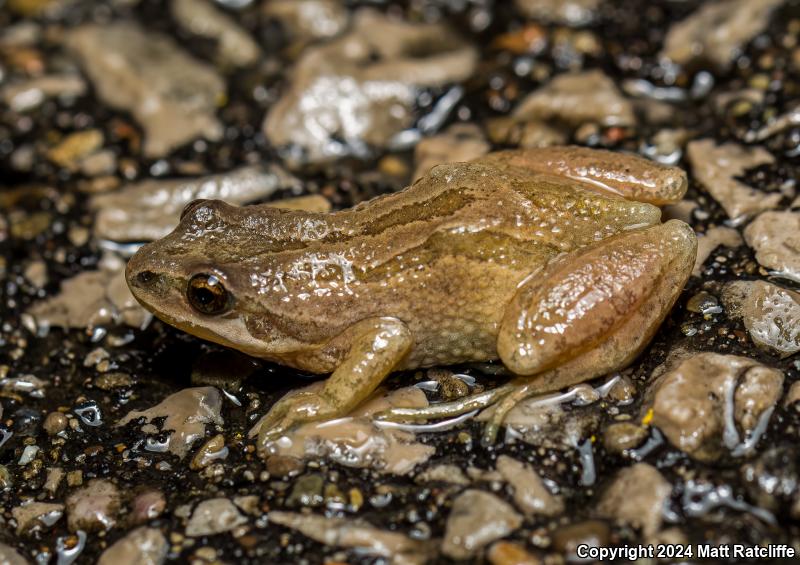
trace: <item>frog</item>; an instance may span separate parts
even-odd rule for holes
[[[172,233],[140,248],[127,263],[126,278],[133,296],[159,319],[190,334],[265,360],[309,373],[329,375],[318,389],[289,395],[274,403],[251,432],[262,449],[298,425],[345,416],[370,396],[391,373],[466,363],[501,363],[510,376],[506,383],[459,399],[418,408],[394,408],[378,415],[378,419],[411,422],[456,416],[485,407],[493,410],[481,436],[485,444],[494,442],[509,410],[528,397],[560,390],[626,368],[644,350],[674,305],[692,272],[697,250],[696,234],[688,224],[676,219],[662,221],[660,207],[681,200],[688,187],[685,171],[633,154],[575,146],[495,151],[469,162],[440,164],[400,192],[382,195],[349,208],[325,213],[282,209],[263,204],[234,206],[218,200],[198,200],[187,205]]]

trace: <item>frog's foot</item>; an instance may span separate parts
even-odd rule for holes
[[[325,346],[331,349],[348,351],[337,367],[319,391],[304,391],[281,398],[272,408],[250,431],[250,437],[258,436],[257,446],[260,451],[264,450],[269,442],[276,440],[296,425],[343,416],[356,407],[373,392],[389,372],[393,370],[409,351],[413,342],[412,335],[403,322],[394,318],[385,317],[365,319],[355,324]]]
[[[331,402],[318,392],[302,391],[284,397],[275,404],[266,415],[262,417],[250,431],[250,437],[258,436],[257,444],[261,450],[268,442],[276,440],[296,425],[315,421],[336,416],[338,412]]]

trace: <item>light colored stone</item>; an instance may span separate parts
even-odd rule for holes
[[[282,149],[292,166],[330,161],[346,155],[367,156],[371,147],[385,148],[395,135],[412,125],[415,98],[420,88],[442,86],[463,81],[473,73],[476,63],[476,51],[447,28],[439,24],[413,24],[395,20],[370,9],[356,11],[351,29],[347,34],[324,44],[307,48],[294,67],[289,88],[276,104],[271,106],[264,124],[265,133],[272,144]]]
[[[4,543],[0,543],[0,564],[5,565],[28,565],[28,560],[23,557],[12,547]]]
[[[663,48],[660,55],[678,64],[686,64],[699,59],[708,59],[720,68],[727,68],[750,40],[765,29],[773,12],[785,0],[719,0],[711,2],[701,3],[699,8],[683,20],[673,25],[666,35]]]
[[[774,163],[774,157],[762,147],[746,147],[731,142],[718,145],[711,139],[703,139],[690,142],[687,147],[687,157],[692,167],[695,177],[722,207],[731,219],[738,219],[743,216],[751,216],[768,209],[776,207],[782,198],[782,193],[767,193],[748,186],[735,178],[742,175],[748,170],[761,165]]]
[[[671,493],[673,487],[660,473],[656,468],[646,463],[638,463],[630,467],[623,469],[617,474],[612,483],[603,494],[597,508],[598,514],[604,517],[611,518],[632,526],[641,528],[645,539],[653,536],[661,529],[664,505]]]
[[[290,512],[272,511],[268,514],[270,523],[293,529],[318,542],[330,546],[353,548],[367,555],[386,558],[394,565],[422,565],[428,562],[433,555],[432,545],[423,541],[414,540],[401,533],[381,530],[362,521],[345,518],[331,518],[310,514],[303,514]]]
[[[561,514],[564,510],[564,503],[560,496],[554,495],[549,491],[542,480],[533,468],[517,460],[502,454],[497,461],[497,469],[512,488],[515,504],[527,517],[544,516],[549,517]]]
[[[348,11],[341,0],[271,0],[264,4],[263,10],[266,16],[279,20],[289,32],[293,40],[300,42],[305,42],[334,37],[344,31],[349,21]]]
[[[441,464],[426,469],[418,474],[414,480],[419,484],[424,484],[434,482],[439,482],[452,484],[461,486],[465,486],[471,484],[470,480],[458,466],[451,464]]]
[[[157,405],[145,410],[134,410],[130,412],[118,422],[117,426],[121,426],[144,417],[146,424],[157,418],[166,418],[160,429],[171,431],[167,450],[181,458],[187,455],[192,444],[196,441],[204,437],[206,424],[224,425],[221,414],[222,404],[222,396],[217,388],[209,387],[196,387],[184,389],[169,396]]]
[[[783,358],[790,356],[800,351],[800,293],[795,292],[764,281],[734,281],[726,286],[722,297],[729,315],[742,318],[750,336],[757,345]]]
[[[455,500],[447,520],[445,533],[441,548],[444,555],[453,559],[471,559],[488,544],[513,532],[522,524],[522,517],[508,504],[494,495],[484,491],[470,489],[463,492]]]
[[[575,127],[588,123],[610,126],[633,126],[636,122],[632,104],[623,95],[611,79],[598,70],[558,74],[548,83],[523,99],[511,115],[517,121],[543,121],[560,123]]]
[[[115,192],[93,196],[90,201],[90,207],[97,212],[93,232],[97,238],[124,242],[131,241],[136,242],[151,241],[165,236],[175,228],[186,205],[197,199],[219,199],[235,206],[266,198],[280,190],[299,187],[299,181],[277,166],[263,167],[254,166],[241,168],[222,174],[187,179],[147,180],[127,185]]]
[[[70,494],[66,499],[67,521],[69,529],[74,532],[81,530],[89,532],[108,530],[116,525],[117,517],[121,505],[120,494],[117,488],[111,481],[103,479],[93,479],[84,486]]]
[[[261,51],[258,45],[249,35],[235,20],[219,9],[210,0],[172,0],[171,5],[172,14],[176,22],[182,27],[194,35],[216,41],[217,45],[217,56],[223,64],[241,67],[251,65],[258,61]]]
[[[15,112],[24,112],[34,109],[47,99],[57,97],[76,98],[86,93],[86,82],[76,74],[53,74],[10,83],[0,90],[0,96],[7,105]]]
[[[243,524],[247,523],[247,519],[242,515],[234,504],[228,498],[216,498],[203,501],[196,507],[186,527],[186,535],[190,537],[197,537],[217,534],[230,531]]]
[[[167,36],[145,31],[133,23],[121,23],[83,25],[68,31],[65,36],[65,43],[69,50],[77,55],[84,69],[90,78],[100,99],[113,108],[130,112],[145,129],[144,155],[153,158],[165,156],[174,149],[198,137],[216,140],[221,138],[223,130],[221,122],[216,118],[216,108],[225,95],[225,83],[212,67],[193,58]]]
[[[30,501],[12,509],[11,513],[14,519],[17,523],[16,532],[17,536],[28,534],[34,531],[50,528],[62,517],[65,505],[56,503],[47,503]]]
[[[766,212],[760,215],[748,225],[744,231],[744,236],[747,243],[755,252],[757,261],[766,268],[773,270],[772,274],[800,283],[800,212],[786,211],[779,212]]]
[[[712,353],[696,353],[670,358],[665,366],[655,372],[654,376],[662,372],[653,382],[647,394],[645,408],[652,407],[652,423],[659,428],[673,445],[701,462],[714,461],[727,451],[736,456],[748,454],[753,450],[781,396],[784,376],[781,371],[767,367],[750,358]]]
[[[154,528],[140,527],[133,530],[106,549],[97,561],[97,565],[160,565],[165,562],[169,547],[167,540],[160,530]]]

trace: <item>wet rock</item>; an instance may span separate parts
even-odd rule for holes
[[[549,491],[542,480],[532,467],[505,455],[501,455],[496,462],[497,469],[513,490],[514,503],[527,517],[538,516],[544,516],[548,517],[555,516],[563,512],[564,504],[560,496],[554,495]]]
[[[462,81],[472,75],[476,61],[476,52],[447,28],[437,24],[411,24],[393,20],[370,9],[363,9],[356,12],[351,30],[346,35],[322,45],[307,48],[294,68],[290,87],[278,102],[271,107],[264,124],[264,131],[272,144],[288,150],[286,155],[293,165],[324,162],[347,155],[367,156],[371,147],[383,148],[389,145],[393,137],[414,122],[413,106],[420,88],[441,86]]]
[[[796,410],[798,407],[796,404],[800,402],[800,381],[796,381],[791,384],[784,400],[784,406],[788,408],[794,406]]]
[[[610,78],[598,70],[559,74],[547,84],[525,97],[511,115],[517,122],[553,122],[576,128],[586,123],[597,124],[604,126],[619,126],[623,127],[635,125],[635,116],[631,102],[625,98]]]
[[[618,472],[611,484],[603,494],[597,508],[598,514],[603,517],[612,518],[629,525],[641,528],[643,534],[646,539],[656,534],[661,528],[664,504],[672,492],[672,486],[659,472],[655,467],[645,463],[638,463]]]
[[[630,422],[618,422],[608,426],[603,436],[603,443],[606,449],[610,452],[619,454],[627,450],[635,448],[642,444],[649,435],[647,428]]]
[[[267,458],[266,462],[267,470],[270,475],[277,477],[287,477],[295,475],[302,471],[304,467],[304,462],[300,459],[295,457],[280,455],[272,455]]]
[[[215,114],[216,107],[225,93],[225,82],[210,66],[196,60],[185,52],[168,36],[145,31],[132,23],[114,23],[99,25],[85,25],[66,32],[65,45],[77,55],[84,69],[89,76],[100,99],[113,108],[130,112],[145,129],[144,153],[146,157],[160,157],[199,136],[212,140],[218,140],[222,134],[222,126]]]
[[[216,41],[217,47],[217,56],[222,64],[240,67],[251,65],[257,61],[261,55],[261,51],[257,43],[234,20],[208,0],[172,0],[170,6],[173,17],[180,26],[194,35]]]
[[[734,281],[726,286],[722,297],[729,315],[742,318],[750,336],[757,345],[782,358],[792,355],[800,350],[800,293],[795,292],[764,281]]]
[[[128,564],[157,565],[164,563],[169,547],[167,540],[160,530],[153,528],[141,527],[131,531],[124,537],[120,539],[103,552],[96,565],[124,565]]]
[[[0,562],[4,565],[28,565],[28,561],[23,557],[12,547],[4,543],[0,543]]]
[[[765,29],[773,12],[785,0],[718,0],[701,4],[696,11],[683,20],[673,25],[666,35],[661,56],[681,65],[701,59],[709,60],[720,68],[727,68],[748,42]]]
[[[59,467],[48,468],[45,482],[43,488],[51,497],[55,495],[63,479],[65,474],[63,469]]]
[[[194,470],[199,470],[204,468],[214,462],[225,459],[228,454],[228,449],[225,445],[225,438],[222,434],[218,434],[206,442],[198,451],[192,459],[189,467]]]
[[[690,142],[687,147],[687,157],[698,180],[712,196],[720,204],[731,219],[738,219],[743,216],[751,216],[768,209],[776,207],[782,198],[781,193],[767,193],[748,186],[737,179],[750,169],[762,165],[774,163],[774,157],[762,147],[746,147],[733,143],[718,145],[711,139],[703,139]]]
[[[481,131],[475,124],[458,124],[451,125],[444,133],[428,138],[422,139],[415,147],[414,158],[416,165],[414,180],[419,179],[433,167],[439,164],[446,163],[469,161],[488,153],[490,146],[485,140]]]
[[[747,243],[755,251],[757,261],[766,268],[774,270],[771,274],[789,279],[795,282],[800,282],[800,212],[784,211],[780,212],[766,212],[761,214],[744,229],[744,236]]]
[[[47,434],[51,436],[55,435],[66,429],[68,423],[68,419],[63,413],[57,412],[52,412],[47,415],[44,422],[43,427]]]
[[[109,253],[103,256],[97,271],[84,271],[62,282],[59,294],[34,304],[28,310],[26,314],[31,317],[34,326],[44,333],[50,327],[79,328],[90,328],[111,325],[123,324],[139,328],[145,327],[153,317],[136,302],[129,290],[124,275],[125,264],[120,258]]]
[[[414,481],[420,484],[435,482],[447,483],[461,486],[465,486],[471,484],[470,480],[463,472],[460,467],[450,464],[440,464],[426,469],[418,474]]]
[[[765,429],[775,405],[782,395],[783,373],[779,370],[768,368],[749,358],[711,353],[699,353],[688,357],[668,360],[665,370],[652,384],[648,392],[646,406],[652,405],[653,413],[652,423],[657,426],[674,446],[700,461],[714,461],[727,449],[735,456],[747,454],[752,450]]]
[[[447,556],[454,559],[470,559],[490,543],[515,531],[522,523],[522,517],[508,504],[490,493],[478,490],[468,490],[456,497],[446,524],[446,529],[442,545],[442,552]]]
[[[160,516],[164,511],[166,507],[166,500],[164,495],[161,491],[150,489],[140,493],[133,499],[129,516],[129,522],[134,525],[142,524]]]
[[[486,127],[489,138],[496,144],[517,146],[524,148],[548,147],[567,144],[568,139],[567,133],[558,128],[537,120],[525,121],[519,121],[511,116],[502,116],[487,120]]]
[[[54,525],[63,516],[64,504],[48,503],[30,501],[12,509],[11,513],[14,519],[17,523],[16,532],[16,536],[25,535],[43,529],[47,529]]]
[[[799,103],[787,112],[771,120],[766,124],[757,130],[748,131],[745,135],[745,141],[749,143],[756,142],[762,142],[771,137],[796,126],[800,125],[800,104]]]
[[[302,476],[295,479],[292,491],[286,500],[286,505],[290,507],[312,507],[322,505],[323,499],[324,477],[317,473],[310,473]]]
[[[271,455],[289,456],[299,459],[312,459],[327,458],[345,466],[376,469],[381,472],[402,475],[410,473],[417,464],[423,463],[434,454],[436,448],[416,442],[414,432],[403,431],[402,426],[392,427],[391,423],[377,424],[372,420],[372,415],[395,407],[417,408],[428,406],[425,394],[415,386],[396,390],[389,393],[379,390],[369,399],[360,405],[346,418],[303,424],[291,430],[282,438],[258,448]],[[322,386],[319,382],[313,385],[288,394],[317,390]],[[257,423],[250,432],[251,438],[257,434],[258,427]]]
[[[601,0],[515,0],[515,4],[521,13],[525,16],[539,21],[576,26],[586,25],[594,20]]]
[[[201,502],[195,509],[186,527],[186,535],[190,537],[197,537],[217,534],[230,531],[247,522],[247,518],[242,515],[234,504],[226,498],[215,498]]]
[[[344,31],[349,21],[348,11],[340,0],[273,0],[264,4],[263,9],[264,14],[281,22],[293,40],[301,43],[334,37]]]
[[[633,383],[627,376],[621,375],[619,379],[618,379],[608,392],[608,398],[613,401],[619,404],[624,405],[630,404],[635,398],[637,394],[636,386]]]
[[[75,98],[83,95],[86,91],[86,84],[80,76],[71,74],[53,74],[10,83],[0,91],[0,95],[7,106],[15,112],[21,113],[34,109],[47,99],[56,97]]]
[[[325,545],[352,548],[371,556],[387,558],[390,563],[397,565],[423,564],[429,561],[433,553],[431,545],[423,541],[414,540],[398,532],[381,530],[362,521],[345,518],[329,518],[318,515],[276,511],[272,511],[268,514],[270,523],[295,530],[312,539]]]
[[[82,160],[102,147],[104,140],[104,134],[99,130],[86,130],[68,135],[63,140],[53,147],[47,152],[48,159],[59,166],[75,171]]]
[[[220,426],[224,423],[221,415],[222,401],[222,396],[216,388],[210,387],[197,387],[182,390],[169,396],[157,405],[143,411],[135,410],[130,412],[118,422],[117,426],[121,426],[144,417],[144,422],[148,423],[155,419],[166,418],[160,428],[165,431],[171,430],[167,450],[181,458],[185,457],[194,442],[204,437],[206,424],[214,424]]]
[[[287,210],[291,210],[321,213],[325,213],[331,211],[332,206],[330,201],[322,195],[315,194],[313,195],[308,195],[275,200],[268,203],[266,205]]]
[[[692,274],[694,276],[701,276],[704,264],[710,255],[720,246],[734,248],[743,244],[742,238],[738,231],[732,228],[721,226],[717,226],[708,229],[704,234],[698,234],[698,245],[697,254]]]
[[[66,498],[67,520],[69,529],[74,532],[81,530],[89,532],[108,530],[115,526],[117,513],[120,509],[120,494],[117,488],[112,482],[102,479],[93,479],[85,486],[75,491]]]
[[[782,445],[768,449],[755,460],[742,466],[740,475],[750,497],[758,507],[767,509],[772,512],[786,511],[792,508],[800,499],[800,451],[795,445]]]
[[[174,229],[185,206],[196,199],[221,199],[230,204],[237,205],[269,197],[277,191],[299,186],[296,179],[276,166],[266,167],[243,167],[227,173],[196,178],[173,180],[148,180],[127,185],[115,192],[93,196],[90,201],[90,207],[97,212],[94,228],[95,237],[117,241],[151,241],[165,236]]]
[[[515,542],[501,541],[493,544],[487,553],[488,561],[493,565],[539,565],[543,562],[539,557],[530,553],[521,545]]]
[[[582,544],[592,548],[608,546],[611,536],[610,526],[606,522],[599,520],[587,520],[558,528],[552,533],[552,545],[555,550],[563,554],[570,561],[576,560],[577,556],[577,547]]]

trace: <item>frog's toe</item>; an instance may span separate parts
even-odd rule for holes
[[[454,401],[435,404],[422,408],[394,408],[375,414],[374,419],[382,421],[414,421],[453,417],[478,409],[482,409],[496,402],[514,388],[509,385],[505,385],[497,388],[472,395]]]
[[[283,398],[273,405],[269,412],[258,421],[250,431],[249,437],[257,437],[257,447],[261,450],[265,449],[267,444],[278,439],[292,428],[302,424],[320,420],[330,416],[335,416],[334,411],[330,404],[318,394],[311,392],[301,392]]]

